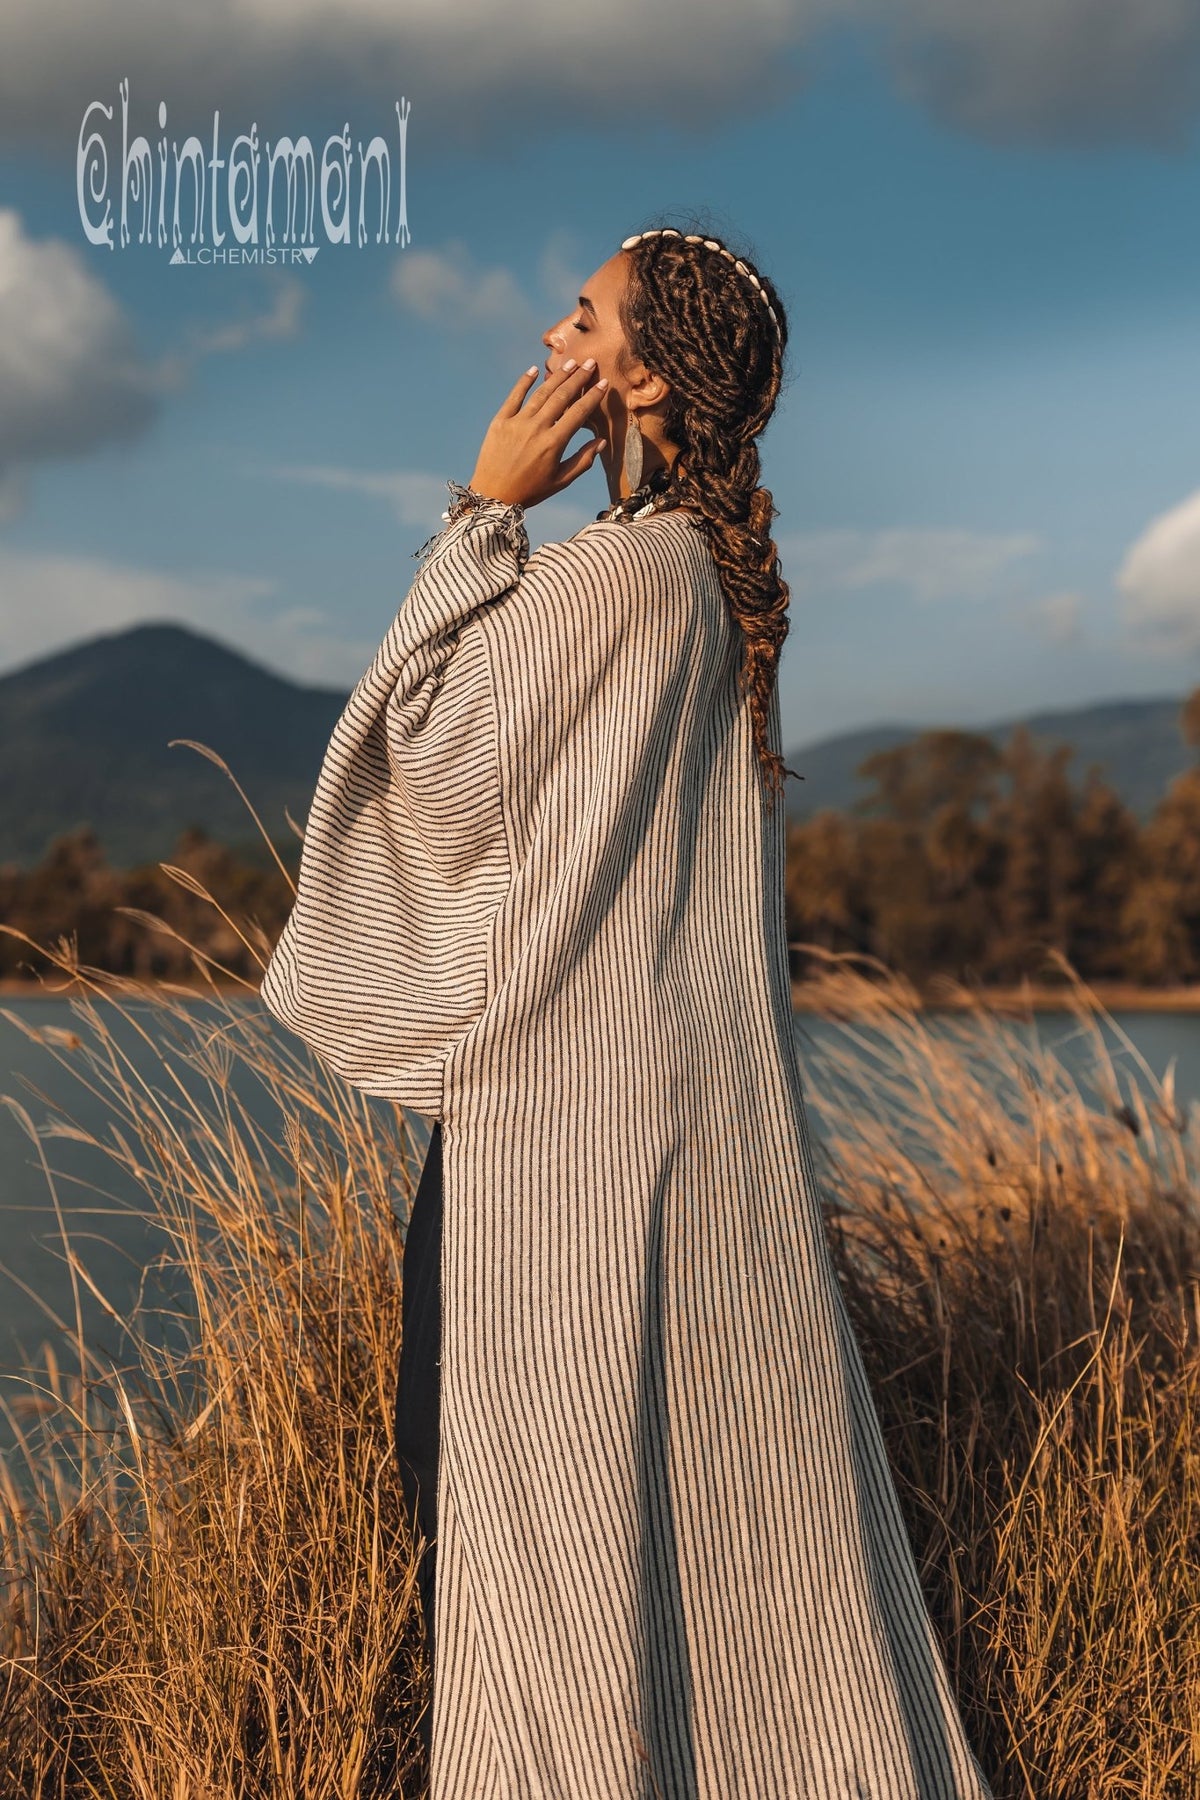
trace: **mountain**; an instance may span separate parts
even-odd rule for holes
[[[301,686],[198,631],[172,623],[151,623],[95,638],[0,677],[0,861],[28,867],[39,860],[53,839],[82,824],[92,825],[117,869],[169,858],[182,829],[195,825],[258,861],[262,842],[245,806],[225,773],[193,749],[167,747],[170,738],[196,739],[223,756],[277,844],[296,850],[284,808],[302,827],[329,735],[349,695],[345,689]],[[1146,818],[1171,778],[1193,761],[1178,731],[1179,699],[1107,702],[1067,712],[1038,714],[1024,721],[1042,740],[1071,743],[1077,752],[1071,768],[1080,781],[1094,761],[1140,817]],[[868,754],[918,736],[916,727],[884,724],[789,749],[784,760],[807,778],[787,783],[789,817],[800,818],[822,807],[848,808],[867,791],[853,771]],[[978,728],[1003,745],[1019,720]]]
[[[0,861],[29,866],[39,860],[53,838],[86,823],[95,829],[114,868],[169,858],[180,831],[191,824],[256,858],[262,842],[248,810],[225,773],[194,749],[167,746],[172,737],[199,740],[224,758],[277,844],[298,847],[283,809],[303,826],[325,746],[348,695],[345,689],[302,687],[201,633],[173,623],[151,623],[86,641],[0,677]]]
[[[970,728],[1003,748],[1018,725],[1024,724],[1042,744],[1069,743],[1075,752],[1067,770],[1076,784],[1082,784],[1090,764],[1098,765],[1106,780],[1144,823],[1173,778],[1196,762],[1195,753],[1184,742],[1178,727],[1182,698],[1158,698],[1143,700],[1108,701],[1068,711],[1040,713]],[[854,771],[868,755],[915,739],[921,728],[886,724],[830,737],[788,750],[784,761],[805,778],[786,782],[788,818],[799,820],[820,809],[849,810],[872,790]]]

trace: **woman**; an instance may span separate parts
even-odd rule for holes
[[[553,331],[543,383],[528,370],[502,405],[393,626],[334,729],[309,816],[296,904],[262,983],[265,1003],[352,1083],[437,1121],[414,1217],[425,1220],[405,1288],[426,1293],[420,1347],[400,1381],[398,1443],[430,1521],[436,1476],[436,1618],[431,1795],[443,1800],[982,1800],[990,1793],[963,1732],[914,1567],[869,1390],[826,1244],[793,1040],[783,901],[784,833],[776,667],[787,615],[756,444],[781,388],[787,319],[772,284],[714,240],[659,227],[624,242]],[[600,457],[614,504],[567,541],[529,553],[523,511],[572,482]]]

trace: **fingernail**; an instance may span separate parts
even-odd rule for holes
[[[599,377],[596,383],[596,388],[597,390],[606,386],[607,384],[607,378]]]
[[[569,372],[576,367],[576,359],[572,358],[568,358],[561,366],[563,372]]]
[[[594,358],[590,357],[583,362],[583,368],[589,370],[596,368],[596,362]]]

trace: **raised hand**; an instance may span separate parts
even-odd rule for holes
[[[590,467],[607,440],[602,434],[592,438],[564,461],[562,456],[571,437],[592,418],[607,388],[606,378],[595,379],[595,362],[590,358],[580,366],[572,360],[547,377],[530,397],[537,374],[536,367],[522,374],[493,419],[485,435],[469,485],[478,493],[508,503],[518,503],[528,507],[564,489]]]

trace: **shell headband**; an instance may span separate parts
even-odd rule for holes
[[[705,238],[698,234],[683,234],[673,228],[654,228],[630,236],[622,242],[621,250],[629,250],[642,240],[661,235],[679,237],[685,242],[702,244],[710,250],[717,251],[733,263],[738,272],[750,282],[765,306],[776,332],[777,338],[781,335],[777,317],[757,274],[716,240]]]

